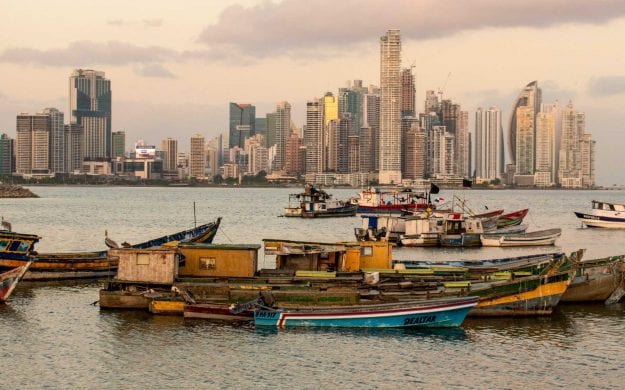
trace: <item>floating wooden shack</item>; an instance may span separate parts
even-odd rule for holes
[[[107,283],[106,287],[100,291],[99,303],[101,308],[148,309],[150,302],[153,298],[167,294],[173,285],[178,274],[180,255],[178,248],[161,246],[144,249],[125,248],[119,249],[112,249],[108,251],[108,257],[116,259],[118,263],[118,267],[116,277]]]
[[[184,259],[184,264],[179,267],[178,274],[179,278],[192,277],[252,277],[256,274],[258,266],[258,251],[261,245],[251,244],[208,244],[182,243],[177,247]]]

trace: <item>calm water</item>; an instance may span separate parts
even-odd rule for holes
[[[552,317],[521,319],[468,319],[460,329],[426,331],[404,330],[261,330],[124,311],[100,311],[95,302],[102,282],[75,282],[71,283],[21,283],[7,305],[0,306],[0,367],[10,375],[11,388],[136,388],[214,388],[218,387],[305,388],[520,388],[524,387],[621,388],[625,359],[625,305],[561,305]],[[15,231],[42,235],[39,252],[103,249],[104,230],[116,241],[138,242],[193,226],[193,201],[198,224],[223,216],[222,227],[214,242],[261,243],[262,237],[325,241],[350,240],[361,221],[358,217],[327,220],[306,220],[279,218],[291,189],[34,187],[40,199],[0,199],[0,215],[11,222]],[[477,191],[455,192],[476,210],[503,208],[509,211],[531,207],[526,220],[532,230],[560,227],[564,230],[557,247],[522,249],[483,248],[467,250],[397,249],[394,258],[435,259],[478,259],[557,250],[570,251],[586,247],[586,259],[625,253],[625,231],[581,229],[572,211],[587,209],[592,199],[625,201],[625,191]],[[353,189],[330,190],[338,199],[357,194]],[[261,263],[271,264],[272,260],[260,254]],[[451,199],[454,194],[443,190],[440,196]]]

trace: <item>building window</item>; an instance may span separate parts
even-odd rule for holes
[[[204,257],[199,259],[199,269],[202,270],[215,270],[216,268],[216,259],[214,258],[204,258]]]
[[[372,256],[372,247],[361,247],[361,256]]]
[[[150,261],[149,262],[150,257],[149,254],[145,253],[140,253],[138,254],[137,255],[137,265],[149,265]]]

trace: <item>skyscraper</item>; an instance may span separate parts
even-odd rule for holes
[[[84,157],[88,159],[99,158],[108,158],[112,157],[111,122],[112,116],[111,87],[110,80],[106,79],[104,72],[91,70],[75,69],[69,79],[69,94],[70,122],[82,125],[84,130]]]
[[[363,123],[361,127],[360,134],[363,139],[359,148],[360,152],[360,160],[361,172],[373,172],[379,169],[379,136],[380,114],[380,95],[371,91],[363,96],[362,101],[362,117]]]
[[[535,159],[535,114],[533,106],[519,106],[516,110],[516,154],[516,175],[520,175],[525,176],[530,175],[534,175]]]
[[[534,184],[543,187],[548,187],[554,184],[553,170],[555,163],[555,135],[556,129],[555,112],[539,112],[536,117],[536,153],[535,174]]]
[[[380,38],[380,133],[379,140],[380,144],[379,167],[379,184],[397,184],[401,182],[401,39],[399,30],[388,30],[386,34]]]
[[[66,149],[64,133],[64,113],[55,108],[45,108],[41,113],[50,117],[49,142],[49,166],[50,172],[55,173],[65,172],[64,160],[66,153]]]
[[[323,100],[319,99],[314,99],[311,101],[307,102],[306,117],[306,125],[304,131],[303,144],[306,148],[306,162],[305,173],[322,173],[324,169],[324,161],[326,140],[324,136],[326,132],[325,129],[330,127],[329,123],[324,126],[324,109]],[[330,122],[331,124],[337,120],[335,119]]]
[[[247,104],[240,104],[231,102],[229,106],[230,115],[229,120],[229,148],[236,146],[243,148],[245,143],[245,138],[255,135],[256,111],[255,105]]]
[[[112,158],[123,157],[125,156],[125,132],[123,131],[112,132]]]
[[[569,188],[591,187],[594,186],[594,149],[595,143],[592,139],[591,135],[586,133],[586,129],[585,114],[576,110],[571,101],[562,112],[562,131],[560,149],[559,179],[562,187]]]
[[[200,134],[196,134],[191,137],[190,144],[189,167],[189,177],[191,178],[204,179],[206,175],[205,176],[206,158],[206,153],[207,149],[205,145],[205,138]]]
[[[477,109],[475,119],[475,175],[478,180],[485,181],[490,181],[495,180],[501,177],[503,161],[502,150],[502,132],[501,111],[495,107],[491,107],[488,109],[482,109],[481,107]]]
[[[17,116],[16,130],[17,134],[16,157],[16,172],[24,175],[37,174],[50,174],[49,155],[49,142],[51,123],[51,119],[50,115],[39,113],[34,115],[26,114],[21,114]]]
[[[415,105],[416,91],[414,76],[412,73],[412,68],[404,68],[401,73],[401,117],[415,117],[416,115]]]
[[[64,126],[64,133],[66,149],[67,153],[66,153],[64,165],[65,167],[65,172],[72,173],[78,173],[82,171],[83,167],[84,152],[83,151],[84,143],[83,139],[84,135],[84,130],[82,126],[76,123],[71,123]]]
[[[10,138],[7,134],[4,133],[0,135],[0,175],[11,175],[13,171],[13,160],[14,144],[14,140]]]
[[[175,172],[177,169],[178,142],[176,138],[174,139],[169,137],[161,141],[161,148],[164,153],[163,162],[163,172]]]
[[[542,99],[542,93],[538,85],[537,81],[532,81],[525,86],[521,91],[512,108],[507,137],[511,164],[516,164],[517,154],[519,150],[517,147],[517,141],[518,137],[517,130],[518,123],[517,118],[517,108],[524,106],[531,108],[534,117],[539,112]],[[524,114],[528,114],[525,110]],[[534,118],[531,119],[535,122]]]
[[[285,168],[286,148],[286,143],[290,134],[291,124],[291,106],[288,102],[284,101],[279,103],[278,103],[276,108],[275,133],[276,151],[272,167],[274,170],[281,171]]]

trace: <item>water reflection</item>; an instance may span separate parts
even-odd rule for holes
[[[281,334],[298,335],[312,335],[329,337],[333,337],[337,336],[377,338],[382,339],[386,338],[409,337],[417,339],[425,339],[445,341],[463,341],[468,339],[467,335],[464,329],[460,328],[350,328],[328,327],[294,327],[290,328],[264,327],[255,327],[255,334],[261,336],[269,336]]]

